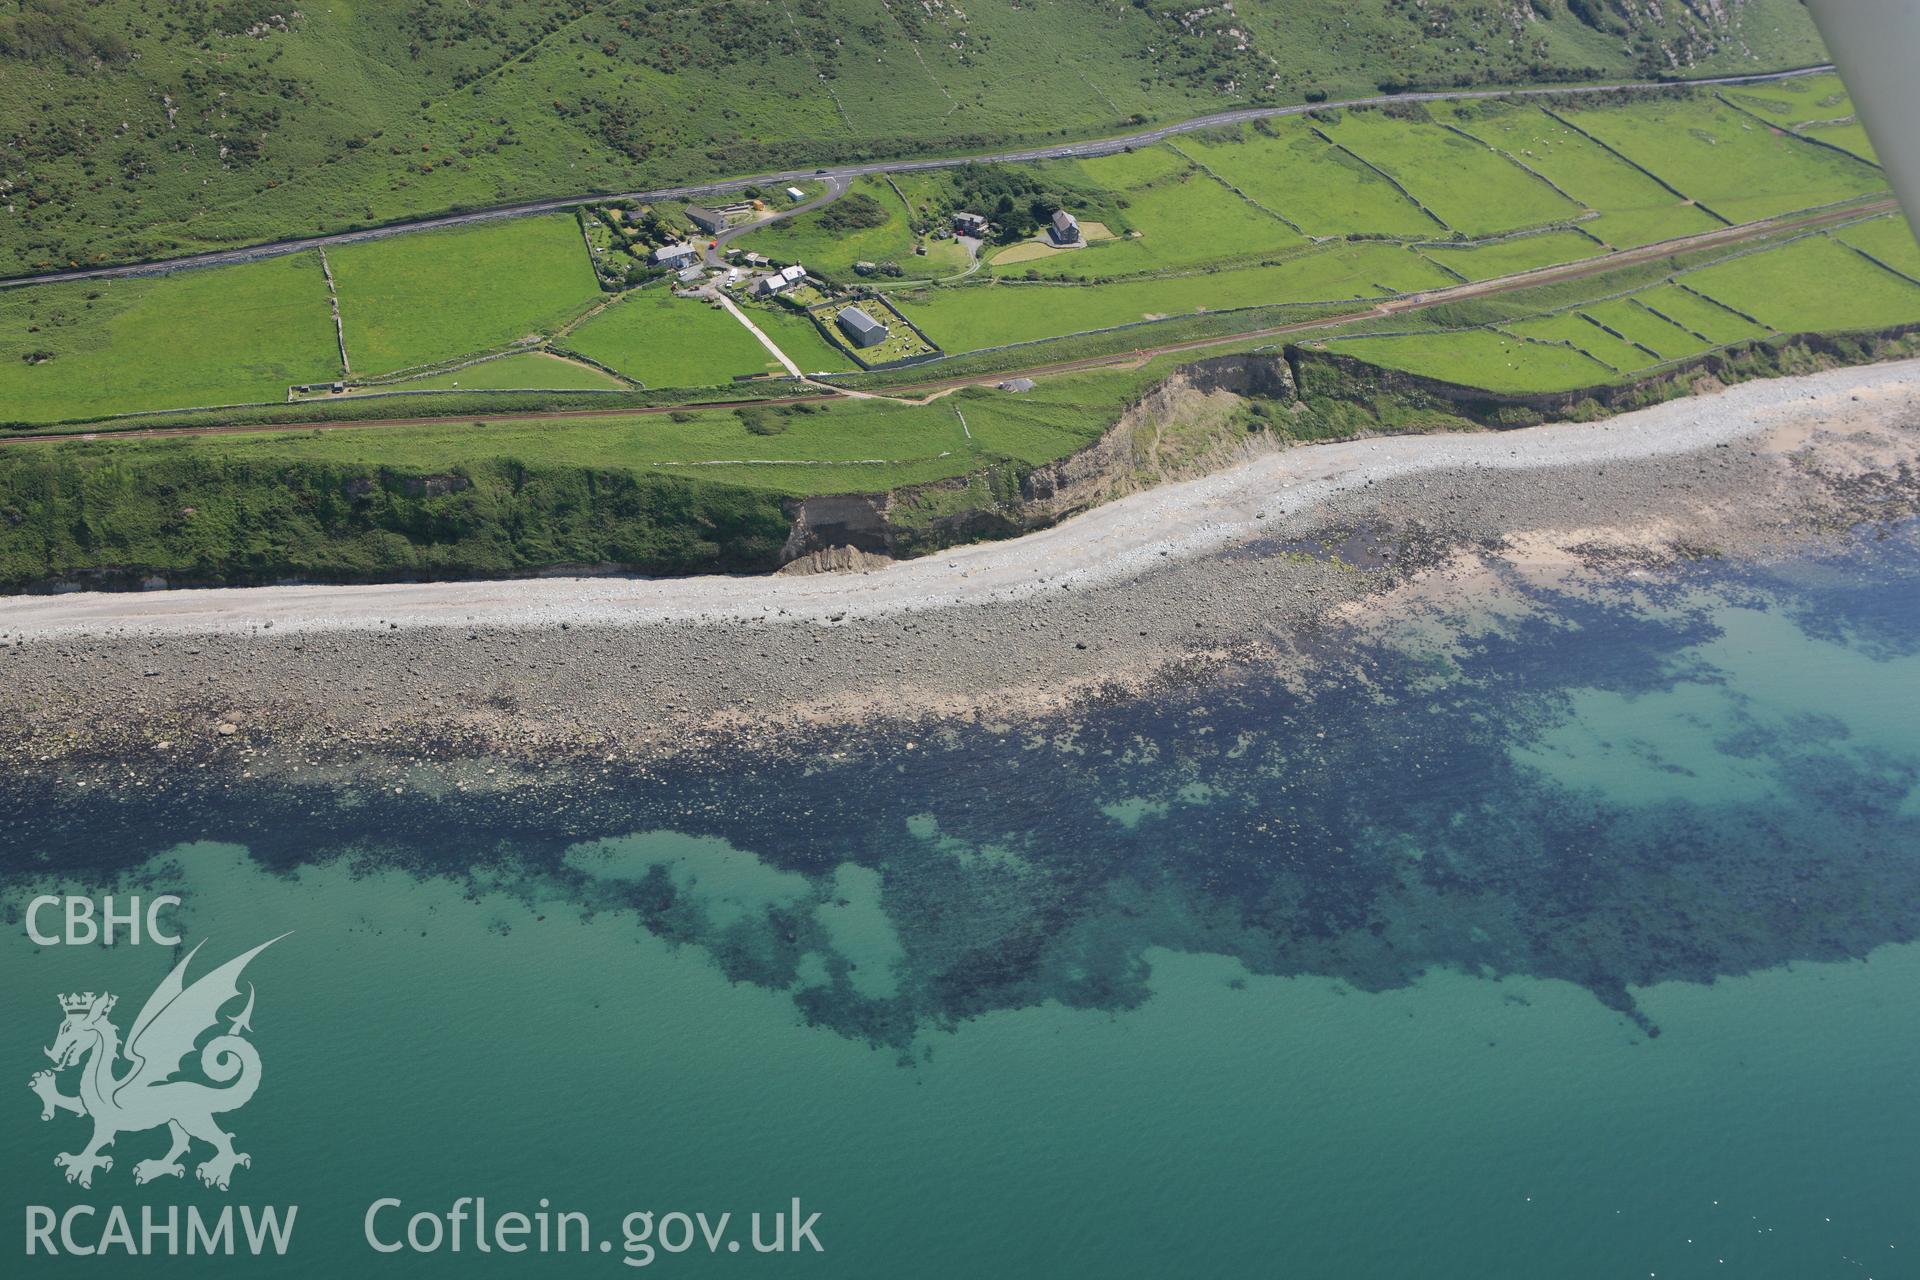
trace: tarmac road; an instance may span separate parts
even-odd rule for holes
[[[413,231],[443,228],[556,212],[606,200],[674,200],[726,194],[751,186],[780,186],[798,180],[827,179],[831,188],[827,196],[785,213],[790,214],[817,206],[858,176],[949,168],[968,163],[1012,163],[1050,159],[1108,155],[1208,128],[1338,108],[1413,102],[1453,101],[1508,97],[1606,93],[1639,89],[1760,83],[1831,71],[1830,64],[1792,70],[1680,81],[1619,82],[1580,86],[1549,86],[1478,90],[1414,92],[1287,106],[1241,108],[1199,117],[1117,137],[974,155],[887,161],[776,172],[707,183],[632,192],[577,195],[428,217],[382,226],[189,255],[158,261],[54,272],[0,279],[0,288],[78,280],[163,275],[196,268],[242,263],[324,247],[374,240]]]

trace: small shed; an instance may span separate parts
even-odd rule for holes
[[[802,200],[806,197],[804,191],[796,186],[790,186],[785,190],[789,200],[797,202]]]

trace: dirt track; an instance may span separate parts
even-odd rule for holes
[[[989,385],[1015,377],[1042,377],[1097,368],[1134,365],[1155,357],[1326,329],[1369,317],[1407,313],[1429,307],[1589,277],[1679,254],[1730,245],[1793,230],[1804,230],[1881,213],[1898,207],[1892,197],[1724,228],[1578,262],[1386,299],[1362,309],[1278,326],[1139,348],[1120,352],[885,388],[888,397],[909,400],[972,385]],[[822,388],[821,394],[755,399],[698,400],[658,406],[354,420],[322,419],[280,423],[236,424],[116,431],[111,429],[0,435],[0,445],[110,438],[153,438],[293,431],[364,429],[435,425],[537,422],[669,413],[694,408],[722,409],[787,405],[836,397],[823,383],[808,383]]]

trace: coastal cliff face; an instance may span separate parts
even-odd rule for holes
[[[1496,393],[1363,363],[1326,346],[1300,346],[1214,357],[1183,365],[1140,395],[1097,440],[1072,455],[1031,469],[1011,462],[970,476],[885,493],[808,498],[784,504],[791,528],[780,561],[800,572],[872,567],[874,557],[909,558],[965,543],[1017,536],[1142,489],[1215,471],[1256,454],[1304,441],[1442,430],[1509,429],[1556,421],[1591,420],[1746,381],[1904,357],[1920,349],[1920,325],[1847,335],[1781,335],[1719,350],[1630,381],[1566,391],[1529,394]]]
[[[1540,392],[1494,392],[1368,363],[1340,353],[1336,345],[1290,347],[1287,354],[1302,396],[1375,404],[1385,398],[1413,411],[1439,411],[1461,419],[1464,424],[1499,429],[1537,425],[1546,422],[1591,420],[1758,378],[1810,373],[1825,369],[1910,356],[1920,341],[1920,325],[1901,325],[1882,330],[1849,334],[1797,334],[1755,339],[1667,365],[1636,379],[1562,391]]]
[[[1292,402],[1296,397],[1292,371],[1281,352],[1257,352],[1210,358],[1182,367],[1146,391],[1094,443],[1067,457],[1033,469],[1008,465],[971,476],[884,493],[796,499],[785,504],[793,526],[781,559],[797,571],[867,566],[870,562],[840,554],[847,549],[871,557],[904,558],[967,542],[1017,536],[1143,488],[1208,472],[1276,446],[1270,433],[1250,427],[1245,408],[1251,398]]]

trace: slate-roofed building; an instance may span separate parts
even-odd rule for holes
[[[1077,219],[1065,210],[1055,210],[1051,220],[1051,235],[1055,242],[1061,244],[1078,243],[1082,237]]]
[[[756,284],[757,291],[764,295],[773,295],[784,291],[802,282],[805,278],[806,272],[802,264],[794,264],[763,277]]]
[[[695,225],[708,234],[716,234],[727,229],[729,222],[728,216],[722,211],[689,204],[686,209],[686,215]]]
[[[858,307],[848,307],[840,312],[836,318],[837,325],[853,345],[859,348],[869,348],[885,341],[888,336],[888,327]]]

